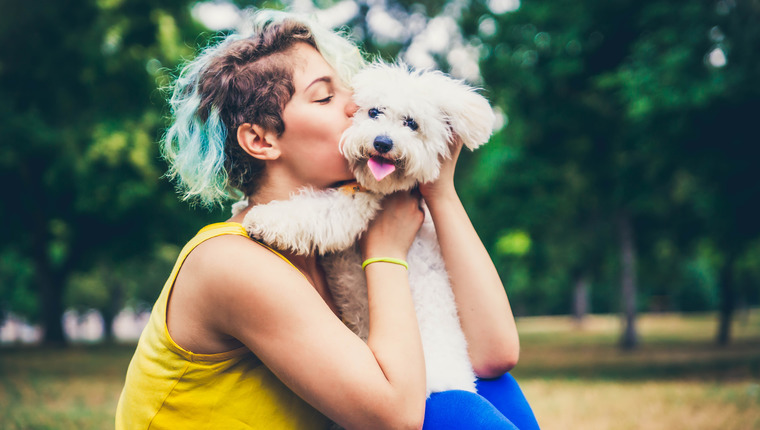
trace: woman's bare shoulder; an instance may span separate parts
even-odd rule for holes
[[[182,268],[199,281],[210,285],[225,284],[228,290],[237,287],[251,286],[272,279],[274,275],[288,279],[300,277],[300,273],[284,259],[261,244],[247,237],[235,235],[224,235],[209,239],[197,246],[188,256]]]
[[[170,299],[167,320],[171,336],[186,349],[200,353],[213,353],[228,350],[240,344],[233,341],[235,335],[230,329],[248,313],[261,313],[262,309],[277,301],[277,288],[272,288],[278,276],[287,284],[294,284],[291,288],[305,288],[292,272],[299,273],[274,253],[247,237],[234,235],[223,235],[206,240],[190,252],[178,273]]]
[[[258,312],[282,299],[282,292],[290,290],[306,290],[310,285],[297,270],[281,257],[262,245],[246,237],[237,235],[224,235],[209,239],[200,244],[188,255],[179,272],[172,297],[172,302],[190,311],[204,326],[212,328],[220,334],[230,335],[228,324],[233,324],[247,313]]]

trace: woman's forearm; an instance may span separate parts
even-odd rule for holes
[[[420,335],[410,291],[406,269],[400,265],[381,262],[368,265],[366,271],[369,307],[369,332],[367,344],[375,356],[390,385],[401,398],[399,403],[418,411],[421,405],[423,412],[426,389],[425,368]]]
[[[468,343],[468,349],[473,366],[478,376],[485,377],[499,376],[513,367],[516,363],[519,356],[519,341],[513,315],[505,290],[492,261],[476,232],[454,188],[450,187],[426,201],[433,219],[444,259],[454,293],[463,330]]]

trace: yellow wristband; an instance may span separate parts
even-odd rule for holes
[[[407,271],[409,268],[408,264],[405,260],[400,259],[385,257],[379,257],[377,258],[370,258],[366,260],[362,264],[363,271],[367,265],[378,262],[383,262],[395,264],[403,266]]]

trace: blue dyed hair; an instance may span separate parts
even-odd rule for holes
[[[162,141],[162,154],[170,165],[167,176],[176,181],[184,199],[197,201],[206,206],[218,204],[231,197],[247,196],[256,191],[256,179],[264,169],[264,164],[243,151],[237,141],[237,128],[244,123],[250,123],[281,134],[285,127],[281,117],[282,110],[293,94],[291,57],[286,53],[294,44],[301,42],[313,45],[346,83],[365,62],[355,45],[332,31],[321,27],[305,18],[281,12],[259,12],[251,18],[252,27],[249,34],[232,34],[203,50],[198,57],[183,66],[171,89],[170,107],[173,121]]]

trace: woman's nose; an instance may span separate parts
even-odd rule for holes
[[[352,118],[359,108],[358,107],[354,102],[353,100],[349,100],[349,101],[346,106],[346,115]]]

